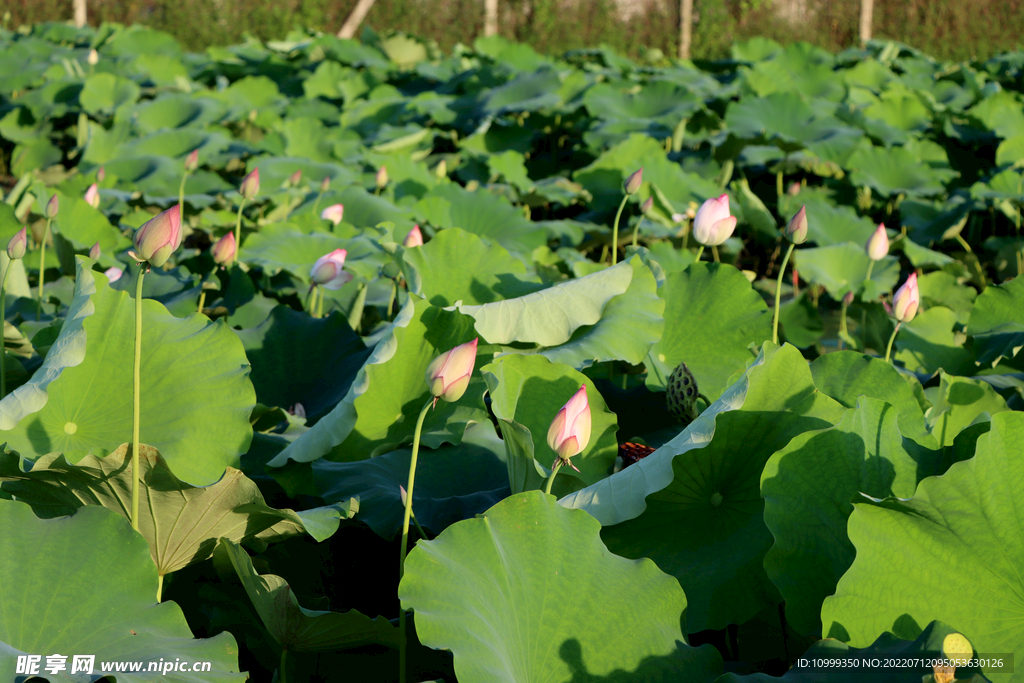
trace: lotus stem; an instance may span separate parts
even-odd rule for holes
[[[545,494],[551,494],[552,486],[558,471],[562,465],[562,461],[561,458],[556,457],[555,463],[553,465],[552,472],[547,480],[544,491]]]
[[[246,198],[242,197],[238,212],[235,230],[235,237],[236,249],[241,249],[241,225],[243,208],[246,202]]]
[[[47,218],[46,224],[41,244],[39,276],[37,310],[37,321],[41,320],[41,309],[43,297],[43,289],[45,277],[45,256],[47,239],[50,233],[51,218]]]
[[[317,289],[318,291],[317,306],[315,318],[323,318],[324,293],[318,285]]]
[[[281,656],[278,675],[278,683],[286,683],[286,674],[287,652],[287,647],[282,648]]]
[[[974,262],[975,268],[978,273],[979,281],[979,286],[983,292],[986,287],[986,280],[983,269],[981,265],[980,260],[975,257]],[[956,233],[955,237],[959,243],[963,246],[966,252],[973,255],[973,251],[968,242],[964,239],[960,233]]]
[[[844,340],[849,339],[847,320],[847,311],[848,307],[844,296],[844,300],[841,305],[840,325],[838,345],[838,350],[843,350],[843,346]]]
[[[696,260],[698,263],[701,259],[703,252],[705,248],[702,244],[698,249],[696,256]]]
[[[9,259],[0,286],[0,399],[6,396],[6,346],[4,332],[6,325],[6,309],[5,305],[6,283],[13,263],[13,259]]]
[[[875,262],[874,260],[869,260],[869,264],[867,272],[866,271],[865,282],[870,281]]]
[[[420,524],[417,519],[414,510],[411,509],[411,516],[413,523],[414,523],[421,538],[426,539],[427,537],[426,533]]]
[[[891,352],[892,347],[895,339],[902,323],[898,321],[890,338],[887,346],[885,358],[885,362],[890,362]]]
[[[201,292],[198,304],[198,312],[202,314],[204,307],[206,291],[204,287]]]
[[[387,317],[389,321],[392,318],[393,306],[397,293],[397,281],[392,278],[391,290],[388,303],[387,312]]]
[[[135,531],[139,531],[139,502],[140,468],[140,377],[142,342],[142,299],[144,275],[148,266],[144,264],[140,269],[136,287],[135,308],[135,335],[133,381],[133,421],[132,462],[133,474],[132,497],[132,527]]]
[[[316,301],[318,286],[314,283],[310,289],[306,304],[306,310],[310,315],[312,317],[316,318],[315,311]]]
[[[179,190],[179,215],[183,215],[183,201],[184,197],[186,180],[190,176],[187,170],[183,175],[180,185]]]
[[[156,598],[157,603],[160,603],[162,600],[162,591],[164,580],[164,574],[160,573],[162,574],[158,574],[158,584]]]
[[[781,265],[777,279],[775,294],[775,303],[773,325],[773,343],[778,344],[778,334],[779,316],[781,297],[781,284],[785,271],[786,267],[795,247],[794,243],[791,242]]]
[[[400,552],[400,581],[404,574],[404,568],[409,531],[409,526],[412,513],[412,505],[415,475],[423,423],[428,412],[437,400],[432,397],[425,404],[419,414],[414,432],[412,449],[407,486],[406,501],[404,512]],[[400,607],[400,639],[399,643],[400,665],[399,679],[401,683],[406,683],[406,617],[405,610]]]
[[[641,216],[634,227],[632,243],[632,247],[637,247],[639,227],[643,221],[643,217]]]
[[[720,260],[719,254],[716,245],[712,245],[711,250],[712,248],[712,253],[714,262],[718,263]]]
[[[617,247],[619,222],[624,208],[628,200],[629,196],[627,193],[623,198],[618,208],[613,225],[613,241],[611,247],[611,264],[615,265],[617,261]]]

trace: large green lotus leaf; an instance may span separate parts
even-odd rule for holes
[[[488,421],[468,426],[459,445],[444,445],[434,450],[420,449],[413,498],[413,510],[419,524],[436,535],[455,522],[474,517],[510,494],[504,444]],[[349,463],[337,463],[322,459],[312,463],[314,481],[321,497],[328,502],[343,502],[356,497],[359,501],[357,517],[382,537],[392,539],[401,528],[404,510],[399,487],[407,487],[411,454],[411,448],[404,448],[372,458]]]
[[[759,63],[744,73],[744,79],[749,88],[761,98],[777,92],[797,93],[807,97],[837,102],[843,98],[845,89],[833,70],[831,64],[820,64],[805,60],[800,56],[793,55],[790,59],[776,59]]]
[[[4,423],[3,438],[24,455],[59,452],[75,464],[88,454],[107,455],[132,434],[132,367],[135,321],[133,298],[109,288],[106,277],[87,268],[88,260],[79,258],[75,294],[69,317],[43,365],[30,381],[0,402]],[[199,314],[186,319],[173,318],[160,303],[143,300],[140,439],[162,451],[178,478],[198,486],[217,482],[227,466],[237,466],[239,455],[248,449],[252,433],[249,418],[255,399],[242,344],[224,322],[213,323]]]
[[[29,143],[16,145],[11,155],[10,169],[16,177],[38,169],[46,169],[59,163],[63,157],[61,150],[54,145],[47,139],[42,138]]]
[[[218,121],[227,113],[227,107],[219,101],[208,97],[192,97],[182,94],[165,94],[155,99],[142,102],[135,106],[132,110],[134,124],[143,134],[163,129],[169,129],[193,126],[199,128]]]
[[[1017,277],[1000,285],[987,287],[976,299],[965,332],[973,337],[974,351],[978,363],[995,367],[1003,358],[1013,359],[1024,345],[1024,278]]]
[[[975,457],[952,465],[943,476],[924,479],[910,500],[891,498],[876,502],[867,499],[856,505],[848,523],[848,533],[857,553],[852,566],[840,580],[835,595],[827,598],[821,611],[824,633],[860,647],[887,630],[907,639],[934,619],[956,625],[979,653],[1019,653],[1024,650],[1024,612],[1019,597],[1024,591],[1020,568],[1024,560],[1024,543],[1020,534],[1021,492],[1024,488],[1024,414],[1007,412],[993,416],[991,430],[978,438]],[[1018,680],[1021,675],[985,668],[982,672],[994,682]]]
[[[776,541],[764,559],[765,570],[785,599],[788,623],[803,634],[821,633],[821,602],[835,591],[836,583],[853,562],[855,551],[846,534],[847,520],[854,507],[850,502],[860,493],[878,498],[912,496],[921,478],[945,473],[952,461],[968,459],[974,452],[974,439],[967,439],[960,449],[929,451],[904,440],[897,426],[897,410],[889,403],[861,396],[856,409],[849,410],[835,427],[799,435],[769,459],[761,476],[761,494],[765,501],[764,518]]]
[[[226,632],[206,640],[194,640],[181,609],[175,602],[156,603],[157,575],[145,540],[118,514],[98,506],[84,506],[72,516],[48,520],[38,519],[25,503],[0,500],[0,569],[5,577],[22,577],[17,581],[6,581],[0,589],[0,644],[0,668],[14,673],[18,655],[42,655],[40,673],[53,683],[88,683],[113,679],[120,683],[143,683],[154,679],[152,672],[104,674],[100,670],[101,662],[131,661],[158,664],[179,659],[189,662],[210,661],[212,670],[194,675],[185,671],[166,673],[162,679],[179,683],[240,682],[248,679],[248,674],[238,673],[238,651],[234,637]],[[95,655],[94,674],[70,675],[73,654]],[[46,655],[65,654],[67,670],[55,676],[45,673]],[[117,568],[107,580],[97,581],[97,568]]]
[[[868,186],[877,191],[884,197],[902,194],[912,197],[934,196],[945,192],[945,183],[958,175],[955,171],[930,167],[922,162],[918,155],[904,147],[882,148],[878,147],[860,148],[852,154],[848,161],[848,167],[852,169],[851,182],[859,186]]]
[[[972,116],[977,119],[1002,138],[1010,138],[1014,136],[1024,134],[1024,113],[1022,107],[1020,94],[1005,90],[1000,90],[985,98],[967,112]]]
[[[1009,410],[1005,401],[987,382],[968,378],[951,376],[943,372],[940,376],[940,386],[927,391],[933,404],[926,414],[928,425],[936,441],[942,446],[951,445],[961,431],[973,424],[986,421],[995,414]]]
[[[814,388],[807,364],[795,346],[778,347],[765,341],[761,355],[736,383],[676,437],[639,462],[560,501],[563,506],[586,509],[604,525],[603,538],[612,551],[630,557],[648,557],[679,580],[689,599],[687,625],[690,633],[746,621],[781,598],[762,567],[764,555],[772,545],[772,537],[763,520],[763,502],[760,496],[760,478],[765,462],[799,433],[831,426],[841,419],[844,408]]]
[[[140,94],[140,87],[130,80],[110,73],[97,73],[87,77],[79,97],[83,109],[92,114],[109,113],[120,106],[136,102]]]
[[[157,450],[140,443],[139,531],[149,544],[153,562],[162,576],[211,557],[218,538],[226,537],[239,542],[267,537],[276,540],[307,532],[319,542],[336,532],[341,519],[353,516],[358,505],[348,498],[338,505],[296,513],[291,510],[277,510],[268,506],[256,484],[237,469],[228,468],[219,482],[206,487],[194,487],[177,479]],[[130,520],[132,504],[131,446],[123,444],[106,457],[87,456],[76,465],[69,464],[61,454],[41,457],[28,472],[21,472],[16,455],[0,455],[0,479],[4,490],[32,507],[37,516],[46,519],[71,514],[84,505],[102,505]]]
[[[921,300],[926,307],[943,306],[955,312],[959,323],[966,326],[970,318],[978,293],[971,287],[965,286],[953,275],[944,271],[936,271],[919,277],[918,282]],[[974,348],[977,354],[978,341],[975,337]],[[985,290],[995,289],[990,287]]]
[[[524,217],[522,211],[514,207],[504,199],[481,189],[471,193],[454,183],[441,183],[431,190],[426,198],[438,198],[449,202],[448,214],[450,218],[450,224],[437,227],[457,227],[486,239],[500,244],[513,253],[527,253],[547,242],[544,230]]]
[[[516,342],[532,343],[549,347],[568,342],[575,331],[583,326],[597,323],[609,301],[627,290],[633,278],[634,269],[630,262],[622,262],[617,265],[577,279],[567,280],[552,287],[512,299],[479,305],[463,305],[458,309],[476,320],[475,326],[483,338],[494,344],[506,344]]]
[[[946,636],[960,633],[944,623],[933,621],[912,641],[899,638],[888,632],[882,633],[871,645],[860,649],[851,647],[831,637],[815,642],[800,658],[808,663],[794,665],[780,678],[761,673],[742,675],[727,673],[718,679],[715,683],[820,683],[825,680],[831,683],[876,683],[883,680],[887,683],[920,683],[933,680],[934,669],[927,662],[949,657],[943,648]],[[975,668],[957,668],[956,679],[970,683],[984,683],[980,675],[967,680],[967,675],[978,672]],[[881,674],[881,667],[868,665],[873,660],[899,659],[906,666],[886,667]]]
[[[117,157],[154,156],[164,156],[183,160],[194,150],[198,150],[200,165],[232,145],[232,139],[224,134],[190,127],[173,130],[160,130],[138,138],[132,139],[118,147]]]
[[[600,525],[586,513],[561,508],[552,497],[534,490],[507,498],[479,518],[456,523],[433,541],[419,542],[409,555],[399,593],[403,608],[415,611],[417,635],[424,645],[453,651],[456,676],[465,683],[550,681],[559,683],[597,678],[612,681],[710,681],[720,672],[721,660],[712,647],[690,648],[680,628],[680,617],[688,602],[675,580],[661,572],[649,559],[629,560],[611,554],[599,537]],[[659,660],[668,659],[667,671],[657,671]]]
[[[312,267],[319,258],[341,248],[347,251],[345,269],[356,274],[366,280],[376,278],[383,251],[369,240],[361,237],[346,238],[326,232],[304,233],[286,224],[275,226],[266,226],[256,233],[244,237],[238,255],[238,260],[253,266],[261,266],[270,276],[286,270],[303,284],[309,284]]]
[[[531,73],[521,73],[506,84],[482,92],[480,108],[483,114],[490,118],[513,112],[530,112],[554,108],[562,102],[559,92],[563,82],[554,68],[546,66]]]
[[[816,243],[820,247],[835,245],[847,242],[853,242],[859,245],[865,245],[876,228],[869,218],[858,216],[855,210],[848,206],[838,206],[818,193],[802,192],[790,202],[790,210],[797,210],[801,204],[805,206],[808,220],[808,241]]]
[[[793,261],[801,276],[809,282],[824,286],[832,298],[838,301],[849,291],[858,292],[863,283],[865,287],[864,300],[876,300],[881,293],[890,291],[896,286],[899,276],[899,259],[889,256],[875,263],[871,273],[871,280],[866,284],[866,277],[870,262],[863,245],[846,242],[836,245],[797,250],[794,254]]]
[[[131,246],[131,240],[125,236],[107,220],[103,213],[95,209],[82,198],[75,196],[69,196],[57,191],[60,210],[53,223],[57,231],[78,250],[89,250],[94,244],[99,243],[101,250],[110,254],[115,254]]]
[[[630,121],[640,119],[659,121],[673,129],[681,120],[690,118],[697,110],[703,107],[703,101],[689,90],[668,81],[655,81],[644,86],[637,91],[633,91],[634,82],[620,82],[614,83],[600,83],[588,89],[584,95],[583,102],[591,116],[602,119]]]
[[[658,296],[656,277],[639,256],[628,259],[633,269],[633,277],[625,292],[610,299],[602,311],[600,319],[594,324],[577,328],[566,343],[537,352],[554,362],[581,369],[594,363],[616,360],[623,360],[634,365],[642,364],[652,346],[662,338],[665,322],[664,316],[665,301]]]
[[[691,264],[686,270],[668,274],[658,294],[667,301],[664,314],[667,323],[661,340],[654,345],[644,363],[648,370],[647,387],[653,391],[664,390],[670,376],[679,363],[684,362],[694,375],[701,393],[713,401],[719,397],[729,384],[730,378],[745,368],[752,357],[748,345],[761,343],[770,336],[771,315],[767,306],[740,271],[730,265],[703,263]]]
[[[903,363],[908,370],[927,375],[933,375],[941,369],[953,375],[972,374],[975,368],[973,353],[963,346],[964,335],[955,333],[954,328],[958,323],[956,313],[942,306],[936,306],[917,314],[913,320],[902,325],[895,342],[895,359]]]
[[[413,224],[413,217],[410,211],[404,207],[398,206],[384,198],[372,195],[361,187],[355,186],[350,186],[337,193],[326,195],[321,203],[323,207],[335,203],[342,203],[345,208],[345,221],[361,228],[372,227],[384,222],[394,223],[396,227],[410,229]]]
[[[308,420],[319,419],[344,398],[369,354],[360,337],[353,332],[342,315],[334,313],[323,319],[316,319],[280,304],[272,310],[270,316],[255,328],[237,331],[252,367],[250,377],[255,388],[257,400],[265,405],[288,407],[301,402]]]
[[[258,574],[245,550],[229,539],[224,539],[219,547],[228,557],[263,623],[279,646],[295,652],[322,652],[339,651],[376,643],[397,649],[399,642],[399,631],[387,618],[379,616],[372,619],[355,610],[339,612],[307,610],[300,605],[294,591],[282,577],[272,574]]]
[[[439,355],[478,336],[473,329],[472,318],[436,307],[411,294],[410,300],[382,336],[343,400],[328,414],[268,463],[274,467],[281,467],[290,459],[305,463],[330,454],[328,459],[345,462],[360,460],[388,452],[405,443],[411,443],[417,416],[430,395],[424,378],[428,365]],[[434,449],[445,443],[459,443],[469,423],[488,419],[481,399],[485,389],[482,378],[475,371],[464,397],[455,403],[440,401],[425,419],[421,443]],[[490,361],[490,354],[479,353],[476,360],[477,369]]]
[[[251,166],[259,168],[262,187],[272,190],[279,188],[297,171],[302,171],[302,179],[315,187],[325,178],[330,178],[335,187],[345,186],[356,181],[359,176],[350,169],[337,163],[318,163],[308,158],[280,157],[261,157],[253,160]],[[331,199],[331,194],[325,194],[319,205],[321,209],[335,202]],[[353,219],[352,213],[353,208],[346,205],[346,220],[351,223]],[[365,225],[374,225],[377,223],[368,223]]]
[[[863,112],[866,118],[880,120],[898,130],[907,132],[924,130],[931,125],[931,113],[916,94],[906,88],[895,88],[882,93],[879,98],[864,108]]]
[[[774,92],[766,97],[756,98],[746,98],[730,104],[725,120],[729,133],[742,138],[764,139],[768,143],[775,144],[785,151],[791,152],[802,148],[811,122],[814,117],[814,112],[797,93],[790,92]]]
[[[1014,136],[1003,141],[996,150],[996,164],[999,166],[1008,165],[1017,166],[1024,165],[1024,126],[1022,126],[1022,132]]]
[[[434,305],[449,306],[461,300],[464,304],[475,305],[515,298],[535,291],[543,287],[537,279],[528,276],[525,265],[500,245],[488,243],[476,235],[456,228],[439,231],[431,241],[417,248],[404,249],[402,256],[403,269],[411,291],[424,297]]]
[[[550,471],[556,456],[547,442],[548,429],[558,412],[580,387],[586,385],[592,423],[590,442],[579,455],[573,456],[572,462],[581,472],[563,466],[554,483],[553,492],[562,495],[605,478],[618,453],[616,414],[609,411],[601,394],[587,377],[570,367],[552,362],[539,355],[506,355],[481,368],[492,402],[491,407],[505,438],[510,488],[515,493],[543,486],[545,472],[534,465],[538,462]],[[530,437],[527,442],[515,438],[517,434]]]
[[[931,435],[926,424],[924,412],[910,384],[893,366],[879,358],[853,351],[841,351],[820,356],[811,363],[810,367],[815,387],[847,408],[856,408],[860,397],[865,396],[880,400],[892,405],[897,413],[897,423],[901,434],[915,441],[922,446],[934,449],[938,447],[938,443]]]

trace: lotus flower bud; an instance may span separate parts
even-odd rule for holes
[[[407,492],[403,485],[399,485],[400,493],[400,498],[403,506],[407,505]]]
[[[847,307],[853,303],[854,299],[854,294],[852,290],[847,292],[844,296],[842,300],[843,305]]]
[[[59,202],[58,195],[54,194],[47,203],[44,210],[44,214],[46,218],[51,219],[57,216],[59,211]]]
[[[445,353],[440,355],[431,362],[426,371],[425,378],[430,391],[435,400],[442,399],[448,402],[453,402],[459,400],[467,389],[475,364],[478,342],[478,337],[471,341],[457,346]]]
[[[915,272],[910,275],[902,286],[898,289],[893,298],[893,316],[900,322],[910,322],[915,316],[919,306],[920,300],[920,296],[917,281],[917,274]]]
[[[7,246],[7,253],[10,259],[20,259],[24,257],[27,249],[27,228],[23,227],[16,235],[12,237]]]
[[[96,183],[93,183],[87,190],[84,196],[86,202],[95,209],[98,209],[100,204],[100,197],[98,191],[98,187]]]
[[[87,56],[87,63],[91,66],[95,66],[99,60],[99,55],[96,49],[90,49],[90,50]]]
[[[389,180],[388,174],[385,166],[381,166],[377,172],[375,178],[376,187],[380,189],[384,188],[387,184]]]
[[[138,229],[134,237],[134,244],[137,253],[137,257],[155,267],[160,267],[164,265],[171,254],[180,246],[182,239],[180,212],[180,206],[176,204],[171,208],[159,214]]]
[[[624,184],[624,190],[627,195],[634,195],[640,188],[642,183],[643,173],[643,168],[641,167],[627,178]]]
[[[407,248],[422,246],[424,243],[422,233],[418,225],[414,225],[411,231],[408,233],[403,242],[403,246]]]
[[[287,182],[289,186],[293,187],[297,187],[301,180],[302,176],[302,170],[296,170],[289,178]]]
[[[443,178],[447,177],[447,165],[445,159],[441,159],[435,168],[435,173],[437,178]]]
[[[808,224],[806,214],[806,207],[802,206],[798,213],[791,219],[786,228],[785,234],[787,238],[791,243],[799,245],[806,241],[808,230]]]
[[[311,279],[314,284],[320,285],[329,290],[338,290],[354,278],[351,274],[343,270],[347,251],[343,249],[337,249],[332,252],[319,258],[311,269]]]
[[[870,259],[874,261],[879,261],[887,255],[889,250],[889,242],[886,230],[883,224],[879,224],[866,245],[866,252]]]
[[[653,196],[650,196],[642,203],[641,208],[642,213],[646,214],[650,212],[653,206]]]
[[[97,172],[97,182],[101,182],[104,181],[105,177],[105,170],[103,166],[100,166]]]
[[[325,177],[321,182],[320,189],[320,193],[324,193],[328,190],[330,185],[331,179],[330,177]]]
[[[191,173],[197,170],[199,164],[198,159],[198,148],[190,152],[187,156],[184,163],[184,168],[186,172]]]
[[[704,246],[716,246],[722,244],[730,237],[735,229],[737,219],[730,214],[729,198],[726,193],[717,198],[709,199],[705,201],[696,213],[693,224],[693,234],[695,239]]]
[[[258,167],[253,169],[243,180],[240,186],[239,193],[246,199],[253,199],[259,192],[260,185]]]
[[[591,434],[591,416],[586,389],[584,384],[558,412],[550,426],[547,437],[547,443],[563,462],[567,462],[571,457],[582,452],[589,442]]]
[[[289,410],[290,413],[295,416],[301,418],[306,418],[307,416],[306,412],[302,403],[295,403]]]
[[[228,267],[234,262],[236,254],[237,248],[233,232],[229,231],[212,246],[211,250],[211,254],[215,263],[222,266]]]
[[[116,281],[122,277],[124,272],[121,268],[115,267],[111,267],[105,271],[104,275],[108,278],[108,282],[112,283]]]
[[[90,259],[95,260],[99,260],[101,253],[101,248],[99,242],[96,242],[91,248],[88,255]]]
[[[323,210],[320,217],[323,219],[329,220],[333,225],[337,226],[342,221],[344,213],[344,205],[339,203],[340,204],[335,204],[328,207]]]

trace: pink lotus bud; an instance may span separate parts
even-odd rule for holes
[[[105,178],[105,170],[103,166],[100,166],[97,172],[97,182],[102,182]]]
[[[334,225],[336,226],[343,220],[344,210],[343,204],[338,203],[325,208],[321,213],[321,218],[328,220]]]
[[[246,199],[253,199],[259,192],[260,182],[259,177],[258,166],[244,178],[240,186],[239,193]]]
[[[808,230],[808,223],[806,215],[806,207],[802,206],[798,213],[791,219],[786,228],[786,236],[789,241],[794,244],[801,244],[806,241]]]
[[[591,434],[591,416],[586,389],[584,384],[558,412],[550,426],[547,437],[548,445],[557,453],[559,458],[564,461],[581,452],[588,445]]]
[[[211,254],[215,263],[222,266],[229,266],[234,262],[236,254],[237,248],[233,232],[228,232],[214,244],[211,250]]]
[[[44,212],[45,217],[51,219],[57,216],[59,209],[59,201],[58,197],[55,193],[49,200],[45,207]]]
[[[302,174],[302,170],[297,170],[289,177],[288,181],[288,185],[294,187],[298,185],[301,180]]]
[[[893,298],[893,316],[900,322],[909,322],[915,317],[920,301],[920,296],[917,281],[917,273],[915,272],[910,275],[902,286],[898,289]]]
[[[91,206],[96,209],[98,209],[100,204],[100,197],[98,191],[98,187],[96,183],[93,183],[87,190],[84,196],[85,201]]]
[[[330,177],[325,177],[321,182],[320,189],[320,193],[324,193],[328,190],[330,185],[331,179]]]
[[[633,195],[640,189],[643,177],[643,168],[641,167],[627,178],[624,184],[624,190],[627,195]]]
[[[347,251],[343,249],[337,249],[332,252],[319,258],[311,268],[311,278],[313,283],[330,290],[338,290],[353,279],[353,275],[343,270]]]
[[[97,241],[91,248],[89,252],[89,258],[93,260],[99,260],[101,253],[101,249],[100,245]]]
[[[87,56],[87,63],[91,66],[95,66],[99,60],[99,55],[96,49],[90,49],[90,50]]]
[[[642,213],[646,214],[650,212],[653,206],[653,196],[651,196],[641,204],[641,209]]]
[[[787,194],[791,196],[796,196],[801,191],[802,187],[800,182],[794,182],[790,184],[787,190]]]
[[[289,413],[297,417],[306,418],[307,416],[304,406],[300,403],[296,403],[289,409]]]
[[[716,246],[722,244],[732,235],[737,221],[736,217],[731,216],[729,198],[726,193],[717,198],[709,199],[705,201],[696,213],[693,224],[693,234],[695,239],[704,246]]]
[[[7,246],[7,253],[10,259],[20,259],[24,257],[27,249],[27,228],[23,227],[9,242]]]
[[[467,389],[475,364],[478,342],[478,337],[470,342],[459,345],[434,359],[427,368],[425,378],[431,394],[435,397],[435,403],[438,398],[451,402],[459,400]]]
[[[407,492],[403,485],[399,485],[400,493],[400,498],[403,506],[407,505]]]
[[[180,210],[180,206],[176,204],[171,208],[159,214],[140,227],[134,235],[134,244],[138,257],[155,267],[159,267],[165,264],[171,254],[181,245],[182,237]]]
[[[843,305],[847,307],[853,303],[854,299],[854,294],[852,290],[845,294],[842,300]]]
[[[874,261],[879,261],[887,255],[889,250],[889,240],[884,225],[880,223],[866,245],[866,252],[870,259]]]
[[[104,275],[108,278],[108,282],[112,283],[116,281],[122,277],[124,271],[120,268],[116,267],[111,267],[105,271]]]
[[[411,231],[408,233],[403,242],[403,247],[410,248],[421,246],[424,244],[422,233],[418,225],[414,225]]]
[[[375,180],[377,188],[381,189],[387,185],[389,179],[387,171],[385,166],[381,166],[376,175]]]
[[[186,172],[191,173],[195,171],[198,167],[198,148],[191,152],[186,158],[184,164],[184,168]]]

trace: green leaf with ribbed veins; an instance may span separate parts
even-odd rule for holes
[[[974,338],[974,350],[978,364],[996,366],[1002,358],[1014,358],[1024,345],[1024,278],[1017,277],[1000,285],[987,287],[977,298],[965,331]]]

